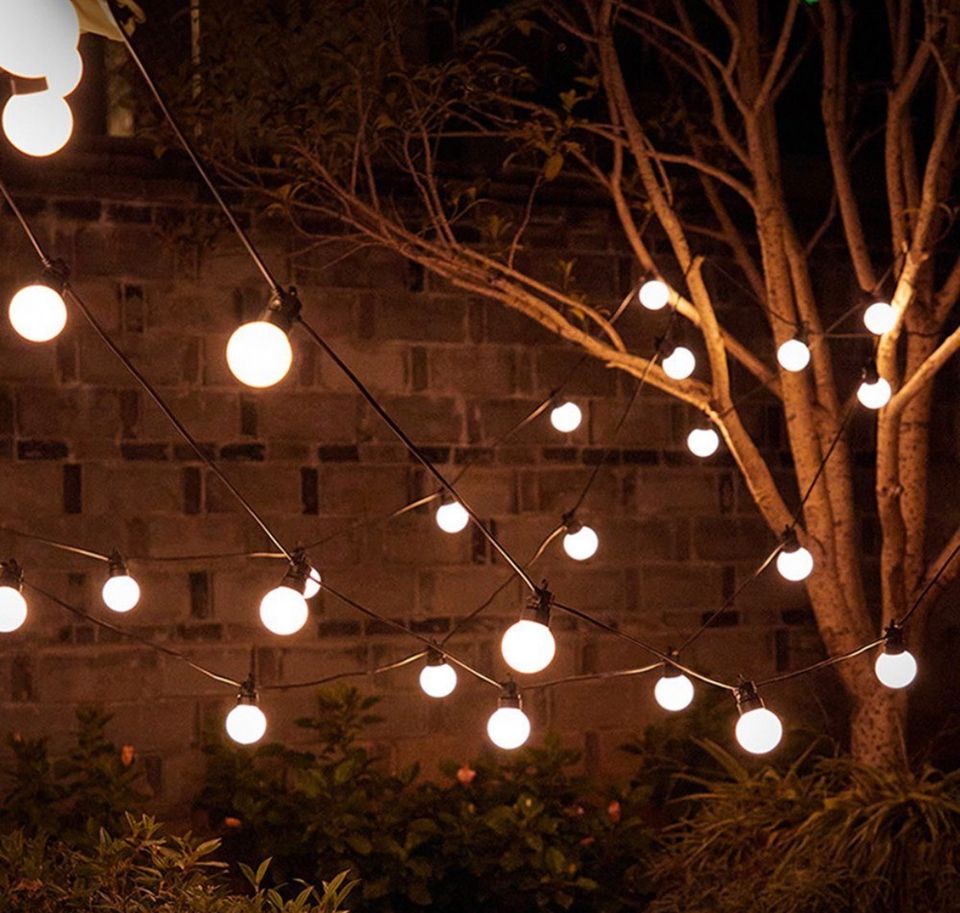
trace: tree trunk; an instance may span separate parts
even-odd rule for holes
[[[851,690],[850,753],[857,760],[875,767],[889,770],[902,768],[906,765],[905,728],[906,695],[901,692],[894,691],[881,685],[873,675],[872,662],[862,659],[852,661],[863,666],[857,670],[855,687]]]

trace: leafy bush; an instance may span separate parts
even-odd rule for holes
[[[218,846],[218,841],[198,843],[188,838],[163,838],[152,819],[127,816],[123,836],[111,837],[104,829],[93,846],[81,849],[40,837],[30,838],[18,831],[0,837],[0,908],[6,913],[198,913],[337,913],[354,885],[346,882],[346,872],[319,889],[309,885],[299,885],[296,896],[289,900],[259,885],[269,863],[262,865],[257,873],[250,872],[251,890],[246,896],[231,893],[221,875],[224,865],[208,859]]]
[[[846,759],[821,759],[804,772],[805,756],[783,775],[768,769],[753,774],[715,746],[706,746],[727,771],[725,780],[700,780],[694,814],[673,830],[654,868],[659,898],[650,906],[651,913],[734,913],[756,909],[771,913],[949,913],[960,910],[957,886],[960,881],[960,772],[946,775],[927,770],[920,774],[880,771]]]
[[[392,913],[418,906],[459,912],[477,906],[492,911],[543,910],[614,911],[637,907],[646,897],[645,865],[651,833],[635,812],[634,792],[617,797],[614,802],[591,795],[588,784],[570,774],[579,757],[550,739],[542,749],[526,750],[507,764],[485,763],[446,771],[450,778],[446,784],[419,782],[417,767],[389,776],[357,740],[376,701],[349,689],[323,694],[321,718],[298,722],[317,733],[320,749],[309,753],[270,744],[253,751],[217,745],[210,750],[207,784],[200,799],[216,822],[226,822],[225,848],[234,858],[247,860],[268,853],[274,857],[277,877],[316,877],[346,867],[362,882],[363,910]]]

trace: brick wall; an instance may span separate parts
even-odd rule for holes
[[[23,174],[19,192],[44,241],[70,264],[76,285],[112,334],[288,544],[317,540],[432,490],[423,474],[330,362],[295,335],[295,367],[285,382],[267,393],[242,389],[225,368],[224,347],[233,327],[264,304],[264,286],[193,185],[159,176],[129,162],[111,170]],[[585,365],[567,387],[584,409],[585,423],[575,434],[560,436],[543,417],[496,451],[484,446],[531,409],[565,377],[579,356],[517,315],[438,284],[388,253],[331,246],[301,252],[282,226],[254,220],[252,232],[283,280],[297,282],[307,313],[415,439],[449,472],[480,455],[462,490],[513,552],[525,558],[568,508],[610,439],[632,383],[597,364]],[[44,347],[23,342],[0,320],[0,496],[3,524],[101,550],[156,556],[258,550],[263,537],[76,313],[62,336]],[[642,395],[581,513],[602,536],[597,558],[577,566],[555,544],[536,570],[563,599],[664,647],[680,640],[748,574],[773,544],[735,470],[723,456],[700,464],[682,446],[691,417],[685,408],[649,390]],[[25,629],[0,640],[0,717],[3,729],[66,740],[78,702],[100,702],[115,714],[110,736],[138,747],[163,807],[180,808],[195,790],[204,726],[220,724],[235,695],[180,663],[73,620],[60,609],[34,597]],[[283,573],[283,563],[262,560],[132,563],[145,595],[134,614],[112,620],[235,677],[243,677],[254,647],[263,684],[312,678],[398,659],[417,644],[321,594],[309,625],[291,639],[274,638],[257,623],[259,598]],[[439,634],[489,596],[508,572],[477,534],[444,535],[426,508],[387,524],[360,526],[313,551],[314,562],[337,589],[425,633]],[[420,760],[429,774],[444,757],[464,758],[481,749],[495,694],[461,676],[461,688],[442,704],[422,697],[412,667],[357,683],[384,696],[383,721],[371,734],[394,764]],[[757,674],[810,658],[818,650],[802,591],[768,576],[745,592],[738,608],[691,650],[689,661],[731,677],[738,671]],[[663,716],[652,700],[652,678],[538,691],[527,703],[537,734],[551,728],[585,750],[588,765],[602,776],[618,776],[631,762],[616,750],[629,735]],[[558,205],[534,231],[529,266],[549,276],[560,259],[576,258],[578,285],[600,300],[616,302],[636,277],[602,210]],[[98,615],[104,566],[2,533],[2,555],[18,557],[31,578]],[[557,616],[558,657],[548,676],[638,665],[647,658],[629,645]],[[517,581],[451,643],[481,668],[502,674],[497,637],[522,604]],[[12,218],[0,220],[0,282],[4,303],[36,265]],[[274,738],[302,739],[292,720],[313,710],[314,695],[308,690],[269,695],[264,703]],[[756,396],[745,416],[773,457],[784,444],[776,412]],[[651,348],[655,326],[649,315],[628,313],[623,331],[640,350]]]

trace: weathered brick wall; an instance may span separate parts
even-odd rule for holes
[[[225,368],[224,347],[236,321],[263,306],[265,289],[249,263],[190,184],[148,175],[140,162],[81,173],[36,169],[18,180],[19,192],[40,235],[71,267],[76,285],[117,340],[288,544],[317,540],[432,490],[423,474],[331,363],[295,335],[295,368],[284,383],[267,393],[242,389]],[[408,432],[450,473],[480,453],[462,488],[513,553],[525,558],[568,508],[607,444],[633,382],[594,363],[583,367],[568,384],[587,415],[581,430],[564,438],[543,417],[495,452],[484,448],[567,376],[578,355],[519,316],[441,285],[387,253],[366,248],[349,256],[337,244],[302,252],[281,225],[255,221],[252,231],[283,280],[298,283],[308,318],[324,332]],[[3,524],[108,552],[158,556],[244,551],[266,545],[257,530],[78,315],[72,311],[65,334],[48,346],[27,344],[0,320],[0,500]],[[684,408],[648,390],[636,406],[582,513],[602,536],[597,558],[577,566],[555,544],[536,570],[563,599],[662,646],[678,642],[747,575],[773,544],[733,467],[722,456],[700,464],[682,446],[691,418]],[[257,622],[258,600],[282,575],[283,563],[263,560],[132,562],[145,597],[130,617],[111,616],[99,602],[104,566],[2,533],[2,555],[18,557],[31,578],[85,608],[235,677],[243,677],[255,646],[262,683],[294,681],[375,665],[409,653],[416,643],[321,594],[308,627],[290,639],[271,636]],[[65,741],[77,703],[98,701],[113,712],[112,738],[135,745],[163,806],[180,807],[196,789],[204,725],[220,723],[235,696],[182,664],[88,626],[34,596],[27,626],[0,641],[0,728]],[[490,595],[507,572],[479,536],[441,534],[427,509],[391,522],[358,527],[312,552],[316,565],[338,590],[426,633],[439,634]],[[371,733],[395,764],[420,759],[429,774],[443,757],[466,758],[481,748],[496,694],[466,678],[445,703],[422,697],[414,666],[358,684],[385,696],[384,721]],[[737,609],[692,649],[688,660],[731,677],[738,671],[757,674],[808,658],[817,650],[802,592],[769,575],[746,591]],[[583,749],[591,769],[613,777],[630,764],[616,750],[625,737],[664,715],[655,707],[650,677],[537,691],[526,702],[537,734],[552,728]],[[635,276],[602,210],[560,205],[535,231],[530,263],[549,274],[559,259],[577,258],[577,283],[593,295],[616,304]],[[638,665],[648,660],[638,649],[557,616],[558,658],[548,676]],[[516,580],[483,616],[454,638],[453,646],[485,670],[502,672],[497,638],[524,598]],[[13,221],[3,216],[0,279],[4,302],[37,265]],[[264,696],[272,737],[300,741],[293,719],[311,713],[315,697],[310,690]],[[781,448],[779,418],[757,396],[746,415],[771,453]],[[629,313],[623,331],[640,348],[653,345],[650,315]]]

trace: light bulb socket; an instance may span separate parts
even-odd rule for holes
[[[302,553],[294,552],[293,556],[289,567],[281,582],[281,586],[285,586],[299,593],[301,596],[305,594],[306,586],[310,574],[311,568]]]
[[[21,567],[16,560],[12,559],[0,563],[0,587],[9,587],[16,590],[17,592],[21,592],[23,587],[23,572]]]
[[[804,323],[800,323],[797,328],[797,330],[792,338],[797,341],[800,342],[806,346],[809,346],[809,342],[810,336],[808,326]]]
[[[522,699],[516,683],[509,681],[502,685],[498,703],[498,708],[507,708],[522,709]]]
[[[241,684],[237,699],[237,705],[248,705],[257,706],[259,703],[259,697],[255,685],[254,679],[251,675]]]
[[[866,363],[862,371],[862,379],[864,383],[872,385],[878,383],[880,379],[880,376],[875,361],[872,359]]]
[[[111,578],[128,575],[128,570],[125,562],[121,554],[118,550],[114,549],[109,557],[108,572],[108,576]]]
[[[36,94],[47,90],[48,88],[46,77],[26,77],[13,74],[8,74],[11,88],[11,95],[27,95]]]
[[[45,263],[44,267],[38,279],[38,283],[52,289],[61,295],[64,293],[69,276],[69,268],[64,261],[59,259]]]
[[[780,551],[790,554],[799,550],[801,546],[794,527],[786,527],[781,535],[780,546]]]
[[[553,596],[544,586],[537,590],[536,594],[532,595],[522,610],[520,616],[521,620],[527,620],[536,622],[548,627],[550,619]]]
[[[903,654],[906,650],[902,626],[892,623],[884,630],[884,637],[883,652],[888,655],[898,655]]]
[[[673,661],[665,660],[663,666],[662,678],[678,678],[684,674]],[[671,647],[667,653],[671,660],[677,660],[679,657],[679,652]]]
[[[570,511],[562,515],[561,521],[565,530],[568,535],[574,535],[582,530],[583,525],[577,518],[574,512]]]
[[[271,323],[279,328],[285,333],[289,333],[294,323],[298,319],[302,306],[297,291],[293,286],[286,290],[280,289],[274,292],[267,307],[260,318],[263,322]]]
[[[736,700],[738,712],[741,716],[748,712],[755,710],[764,708],[764,703],[759,695],[755,684],[751,681],[744,681],[735,690],[734,695]]]
[[[430,667],[437,667],[446,665],[446,659],[443,653],[438,649],[432,647],[428,649],[426,659],[426,665]]]

